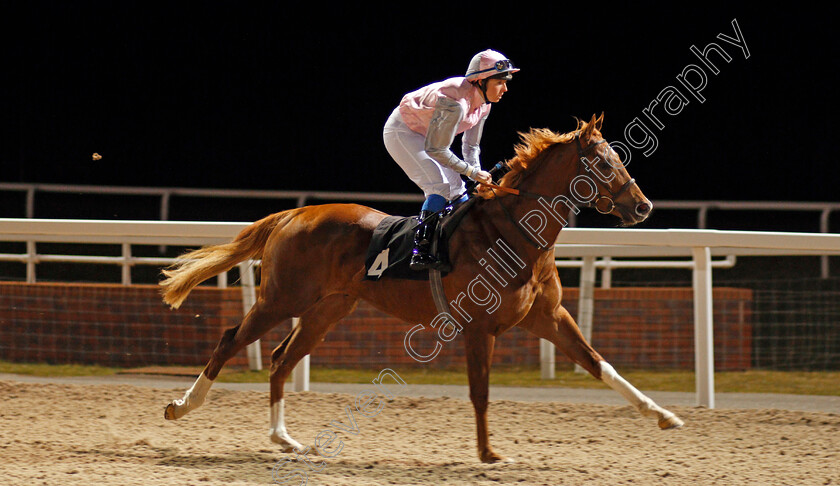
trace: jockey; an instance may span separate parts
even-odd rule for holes
[[[491,183],[491,174],[480,167],[479,154],[483,126],[493,103],[498,102],[508,89],[507,82],[518,69],[501,53],[489,49],[476,54],[472,59],[464,77],[455,77],[431,84],[405,95],[387,120],[383,132],[385,146],[391,156],[415,184],[423,191],[426,198],[420,213],[410,267],[415,270],[437,268],[439,261],[436,256],[430,254],[430,244],[437,225],[438,213],[453,199],[466,200],[464,176],[478,182]],[[457,134],[462,134],[461,152],[464,160],[457,157],[450,148]]]

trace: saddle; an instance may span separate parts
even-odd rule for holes
[[[416,216],[386,216],[375,229],[366,254],[365,267],[365,280],[379,280],[386,277],[397,279],[420,280],[429,280],[429,272],[412,270],[409,265],[414,245],[414,235],[418,220]],[[440,272],[442,276],[451,271],[452,265],[449,260],[448,245],[449,240],[462,219],[479,198],[471,197],[463,203],[446,206],[439,214],[439,220],[432,245],[436,249],[437,257],[449,270]]]

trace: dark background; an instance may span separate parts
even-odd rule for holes
[[[608,140],[624,139],[624,128],[667,86],[679,86],[675,77],[688,65],[699,62],[688,48],[717,42],[734,58],[728,63],[715,59],[721,73],[709,76],[703,104],[692,99],[678,116],[660,115],[666,128],[655,131],[660,146],[649,158],[635,150],[628,168],[650,200],[836,201],[838,60],[836,11],[802,2],[781,5],[691,2],[648,3],[619,8],[599,2],[384,2],[136,2],[122,0],[105,2],[4,2],[0,9],[2,57],[0,97],[0,182],[50,183],[205,188],[420,193],[385,152],[381,137],[382,125],[403,94],[436,80],[463,75],[473,54],[489,47],[503,52],[521,67],[502,103],[494,106],[481,147],[485,167],[512,155],[519,131],[541,126],[564,132],[575,128],[574,118],[605,112],[604,134]],[[735,269],[715,270],[715,283],[734,282],[769,296],[763,314],[756,308],[757,338],[796,336],[815,315],[828,316],[824,327],[834,324],[837,280],[806,282],[804,289],[778,277],[819,277],[820,257],[761,258],[740,258]],[[153,196],[116,199],[70,194],[38,194],[36,217],[158,219],[159,200]],[[260,200],[249,203],[207,199],[173,201],[169,219],[253,220],[285,207],[280,202]],[[710,214],[709,228],[817,231],[818,214],[741,211]],[[121,281],[118,267],[92,268],[43,263],[38,268],[38,281]],[[615,270],[613,285],[691,284],[690,270]],[[696,227],[695,212],[657,211],[644,227]],[[0,194],[0,217],[21,217],[23,194]],[[720,32],[733,37],[732,19],[737,19],[751,56],[716,38]],[[18,263],[2,263],[2,278],[24,280],[26,270]],[[161,277],[156,267],[135,268],[134,282],[155,282]],[[580,214],[583,226],[616,225],[591,211]],[[578,269],[559,269],[565,285],[577,284]],[[41,245],[41,253],[70,253],[65,245]],[[158,248],[134,248],[135,256],[157,256]],[[0,251],[22,253],[22,244],[1,244]],[[840,257],[831,258],[832,276],[840,273]],[[833,217],[830,230],[840,232],[840,217]],[[408,215],[418,208],[413,204],[396,210]],[[179,249],[164,249],[172,257]]]
[[[519,131],[541,126],[564,132],[574,128],[574,118],[605,112],[604,135],[609,139],[623,139],[623,128],[668,85],[678,86],[676,77],[686,65],[699,63],[688,48],[718,42],[734,59],[716,62],[722,72],[709,76],[703,104],[693,100],[675,117],[660,114],[666,128],[656,132],[660,147],[648,158],[636,150],[628,169],[651,199],[835,201],[835,91],[838,84],[837,52],[832,15],[794,6],[785,10],[704,4],[691,8],[655,4],[618,10],[599,4],[503,4],[499,8],[471,3],[462,8],[441,4],[376,7],[362,4],[338,8],[319,3],[310,8],[290,8],[279,2],[173,3],[142,2],[74,3],[34,2],[5,11],[3,118],[0,181],[175,187],[318,190],[420,193],[384,151],[381,126],[403,94],[430,82],[463,74],[473,54],[488,47],[501,51],[521,67],[503,101],[494,107],[485,131],[482,156],[485,166],[512,155]],[[746,60],[737,47],[715,39],[720,32],[734,37],[732,20],[736,18],[751,55]],[[104,158],[93,162],[94,151]]]

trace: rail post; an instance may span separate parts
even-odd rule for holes
[[[546,380],[550,380],[555,378],[556,358],[556,352],[554,344],[547,340],[540,338],[540,353],[541,375],[541,379]]]
[[[709,247],[696,247],[692,249],[694,266],[693,273],[694,316],[696,400],[698,406],[703,406],[711,409],[715,407],[714,398],[714,371],[712,281],[712,274],[711,255]]]
[[[594,292],[596,269],[595,260],[595,256],[585,256],[583,259],[583,264],[581,268],[578,305],[578,325],[582,334],[587,342],[591,342],[594,307]],[[575,373],[586,373],[586,369],[575,363]]]
[[[829,233],[829,222],[830,218],[831,208],[826,208],[821,211],[820,218],[820,233]],[[820,259],[821,275],[822,278],[825,279],[829,278],[830,274],[829,257],[828,255],[822,255]]]
[[[293,391],[297,392],[302,391],[309,391],[310,377],[310,355],[307,355],[302,358],[295,367],[292,372],[293,380]],[[292,321],[292,328],[295,329],[300,323],[300,317],[294,317]]]
[[[31,284],[36,282],[36,264],[38,261],[36,241],[30,240],[26,242],[26,282]]]
[[[243,314],[247,315],[256,302],[256,289],[253,265],[253,261],[247,260],[239,264],[243,304]],[[245,347],[246,348],[250,371],[258,371],[262,369],[262,361],[261,354],[260,341],[259,339]]]
[[[132,264],[131,244],[127,243],[121,243],[122,251],[121,276],[121,283],[126,286],[131,285],[131,268]]]

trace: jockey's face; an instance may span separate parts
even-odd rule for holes
[[[505,92],[506,93],[508,91],[507,84],[507,80],[503,79],[486,79],[486,96],[487,100],[494,103],[499,102]]]

